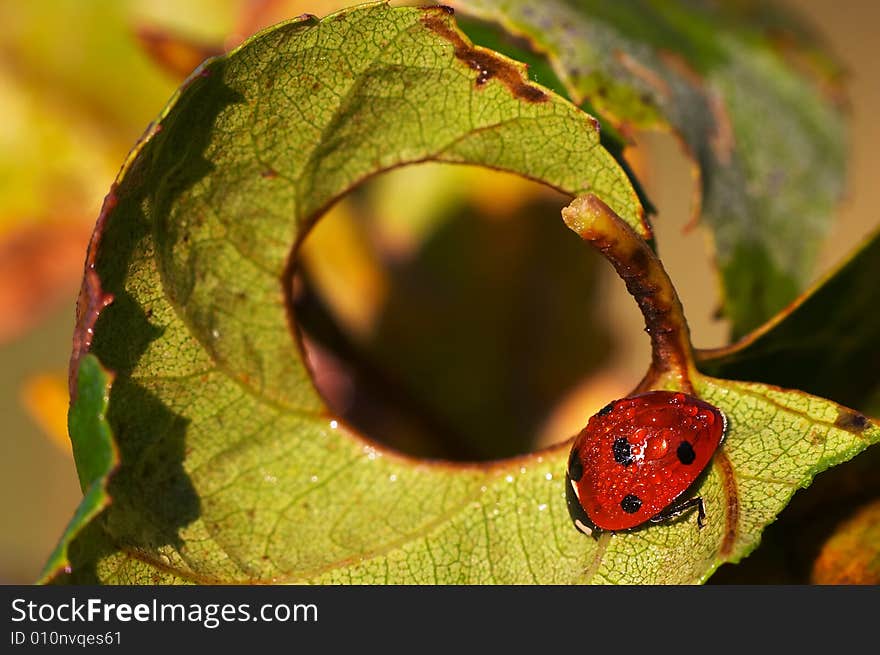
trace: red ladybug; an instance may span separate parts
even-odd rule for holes
[[[652,391],[614,401],[595,414],[574,441],[566,473],[566,489],[569,511],[576,528],[585,533],[596,536],[603,531],[627,530],[649,522],[659,522],[672,518],[693,507],[698,508],[698,526],[703,527],[705,512],[701,497],[687,497],[686,492],[706,467],[726,435],[727,421],[722,411],[697,398],[680,392]]]

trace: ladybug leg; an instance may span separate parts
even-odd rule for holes
[[[699,528],[704,528],[706,515],[703,501],[701,497],[694,497],[678,502],[674,503],[650,519],[651,522],[661,522],[669,520],[679,516],[690,509],[696,506],[698,511],[697,522]]]

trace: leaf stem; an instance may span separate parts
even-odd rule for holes
[[[673,387],[693,394],[691,378],[696,372],[689,330],[680,301],[671,280],[654,252],[620,217],[594,194],[577,197],[568,207],[561,211],[567,226],[595,247],[608,259],[625,283],[628,291],[635,299],[645,319],[645,330],[650,335],[652,348],[652,362],[647,374],[638,387],[638,391],[661,387]]]

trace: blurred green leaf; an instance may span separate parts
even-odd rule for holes
[[[763,323],[792,300],[810,279],[816,255],[829,226],[831,211],[841,192],[845,158],[845,132],[838,104],[837,69],[815,44],[816,39],[794,17],[765,3],[710,2],[702,0],[607,2],[595,0],[554,0],[538,4],[517,0],[462,0],[449,3],[463,12],[498,24],[515,35],[525,37],[538,52],[545,53],[575,103],[587,100],[614,126],[675,130],[698,168],[702,201],[701,220],[710,231],[721,280],[723,314],[730,318],[734,339]]]
[[[790,388],[796,388],[831,399],[872,415],[880,415],[880,348],[880,313],[874,310],[880,303],[880,291],[876,282],[880,277],[880,233],[874,233],[847,260],[817,283],[785,311],[738,343],[728,347],[700,353],[700,369],[712,375],[742,380],[759,381]]]

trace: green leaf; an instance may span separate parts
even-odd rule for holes
[[[880,341],[880,313],[868,309],[880,305],[880,290],[877,285],[880,274],[880,233],[874,233],[848,259],[818,282],[786,310],[771,321],[732,346],[700,353],[700,369],[711,375],[734,379],[759,381],[785,387],[793,387],[828,398],[872,415],[880,414],[880,352],[876,346]]]
[[[212,61],[196,72],[124,165],[93,239],[84,295],[100,305],[80,314],[77,343],[87,345],[115,375],[107,415],[122,461],[108,483],[113,503],[78,535],[65,535],[73,572],[63,581],[119,583],[221,582],[498,583],[686,583],[704,580],[721,562],[739,560],[757,544],[762,529],[816,472],[852,456],[880,438],[880,429],[849,409],[799,392],[693,376],[694,391],[722,409],[730,421],[730,434],[698,490],[706,502],[709,526],[699,531],[692,518],[593,541],[574,530],[567,515],[563,482],[568,445],[483,465],[414,460],[379,448],[329,414],[315,391],[291,330],[291,277],[300,240],[325,207],[370,175],[403,164],[428,160],[476,164],[510,170],[575,195],[588,188],[630,226],[630,241],[644,244],[631,229],[647,236],[640,210],[625,174],[601,147],[593,120],[565,101],[525,81],[515,63],[469,45],[445,11],[369,5],[318,20],[299,20],[270,29],[229,55]],[[95,427],[72,425],[72,438],[80,445],[94,438]],[[80,470],[95,472],[77,445]],[[91,358],[73,355],[81,375]]]
[[[92,349],[116,375],[108,414],[124,463],[110,485],[114,503],[102,521],[103,539],[124,554],[160,564],[192,579],[234,581],[305,577],[324,566],[382,548],[402,531],[417,533],[472,497],[498,472],[379,459],[374,448],[330,419],[313,387],[289,324],[290,251],[328,204],[369,176],[411,162],[476,163],[529,176],[571,195],[593,189],[648,237],[638,200],[622,170],[600,144],[595,121],[562,99],[528,82],[518,64],[469,45],[443,10],[392,9],[377,5],[338,14],[321,22],[304,18],[267,31],[229,56],[217,58],[195,73],[126,163],[94,241],[91,254],[102,289],[84,295],[115,298],[95,322]],[[77,333],[88,335],[95,313],[85,312]],[[443,496],[426,508],[421,497],[435,492]],[[388,506],[398,507],[398,519],[386,523]],[[386,489],[351,505],[360,494]],[[95,570],[84,555],[82,570]]]
[[[107,488],[108,478],[119,462],[119,455],[106,418],[112,376],[102,367],[94,355],[87,354],[79,362],[76,391],[73,396],[69,416],[69,432],[78,436],[73,441],[73,447],[84,497],[55,549],[49,558],[40,577],[42,581],[50,581],[70,571],[69,544],[111,503]]]
[[[457,9],[498,24],[515,35],[526,37],[537,51],[545,53],[576,104],[588,100],[612,125],[673,130],[680,138],[700,173],[701,219],[711,234],[723,292],[722,311],[730,319],[734,339],[763,323],[794,298],[811,278],[816,255],[828,228],[833,206],[841,192],[845,158],[844,126],[834,89],[836,69],[811,43],[816,40],[791,17],[760,3],[743,8],[738,3],[564,0],[535,3],[516,0],[461,0],[450,3]]]

